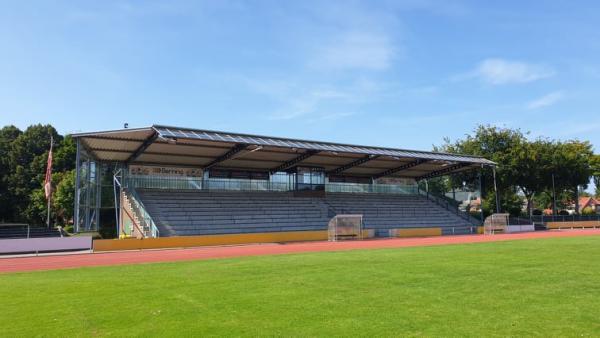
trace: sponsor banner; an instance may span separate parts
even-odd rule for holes
[[[129,174],[132,175],[162,176],[169,176],[192,177],[203,177],[203,170],[199,168],[179,167],[161,166],[139,165],[129,165]]]
[[[416,185],[416,183],[415,179],[411,178],[391,177],[381,177],[383,178],[378,178],[375,183],[380,184],[384,184],[403,185]]]

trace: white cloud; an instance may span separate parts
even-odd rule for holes
[[[532,101],[527,104],[527,108],[531,110],[537,109],[553,105],[564,98],[564,93],[561,91],[556,91],[543,96],[537,99]]]
[[[319,116],[308,120],[308,122],[313,123],[315,123],[325,121],[330,121],[337,120],[349,117],[356,115],[356,113],[354,112],[338,112],[336,113],[326,113],[322,114]]]
[[[350,32],[337,37],[325,44],[325,46],[319,48],[309,63],[312,68],[330,70],[328,69],[339,70],[363,69],[366,70],[384,70],[389,68],[396,52],[396,49],[388,36],[382,33],[364,32]]]
[[[316,113],[318,113],[321,107],[328,102],[340,100],[346,100],[350,99],[350,94],[339,90],[325,88],[327,89],[314,89],[304,94],[302,93],[294,93],[280,99],[284,102],[284,109],[273,114],[268,118],[272,120],[289,120]],[[319,117],[324,119],[331,114],[326,114]]]
[[[554,71],[550,68],[546,66],[537,64],[533,64],[517,61],[512,61],[496,58],[492,58],[481,61],[476,69],[466,77],[476,77],[489,84],[496,85],[519,83],[527,83],[554,76]]]

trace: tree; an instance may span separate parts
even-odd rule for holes
[[[553,158],[554,162],[553,167],[553,171],[555,175],[556,190],[570,192],[572,200],[578,201],[577,195],[580,187],[587,188],[592,174],[591,162],[593,155],[592,147],[589,142],[573,141],[566,141],[568,142],[559,143],[556,150]]]
[[[31,125],[13,141],[8,154],[8,158],[11,168],[11,172],[8,176],[8,187],[13,193],[11,202],[13,210],[14,221],[24,221],[32,223],[39,223],[38,211],[34,209],[39,200],[39,193],[33,192],[41,187],[44,179],[48,153],[50,146],[50,138],[53,137],[57,144],[61,144],[62,138],[51,125]]]
[[[491,160],[497,163],[497,187],[502,211],[511,210],[515,213],[519,198],[515,194],[517,190],[521,192],[527,201],[527,212],[531,214],[535,196],[545,191],[552,191],[552,178],[554,174],[557,197],[566,191],[574,195],[580,185],[586,187],[593,172],[592,168],[600,167],[592,152],[592,148],[590,142],[573,141],[561,142],[545,139],[538,139],[534,141],[527,140],[524,133],[517,129],[500,128],[493,126],[479,126],[472,135],[468,135],[463,139],[451,142],[447,139],[442,147],[435,149],[447,152],[481,156]],[[461,186],[463,181],[469,182],[471,188],[476,188],[476,172],[472,171],[459,174],[453,176],[451,185],[457,187]],[[493,193],[492,178],[492,170],[484,170],[483,175],[483,196]],[[495,202],[488,198],[488,203],[484,203],[484,208],[495,206]],[[543,205],[547,207],[548,201],[544,201]]]
[[[53,207],[56,213],[56,217],[62,224],[66,225],[73,218],[74,212],[75,183],[75,170],[71,170],[64,173],[56,186],[53,198]]]
[[[533,205],[533,198],[536,193],[540,193],[546,189],[551,185],[551,178],[553,167],[553,154],[556,150],[557,144],[547,140],[539,139],[533,142],[525,142],[514,148],[510,162],[514,184],[518,186],[527,201],[527,211],[528,215],[532,215]]]
[[[30,126],[23,132],[13,126],[7,126],[0,130],[0,221],[22,221],[34,224],[43,223],[45,218],[46,203],[42,187],[44,179],[51,136],[54,140],[53,172],[60,175],[53,176],[55,186],[62,181],[62,172],[73,170],[75,163],[76,144],[70,136],[63,137],[50,125],[43,125],[39,124]]]
[[[518,129],[499,128],[495,126],[489,126],[480,125],[474,131],[474,136],[466,135],[466,138],[452,142],[448,139],[445,139],[445,143],[442,147],[435,149],[447,152],[478,156],[484,157],[497,163],[496,173],[497,187],[502,211],[515,210],[514,181],[515,170],[513,158],[514,152],[521,148],[527,141],[523,133]],[[463,182],[467,183],[472,190],[477,188],[477,172],[472,171],[453,175],[452,182],[453,187],[461,187]],[[492,170],[488,170],[483,171],[483,187],[482,196],[486,196],[494,193]],[[495,207],[495,200],[493,204]]]
[[[22,133],[17,127],[10,125],[11,126],[6,126],[0,129],[0,222],[11,220],[15,217],[12,206],[12,201],[14,198],[12,190],[9,189],[9,181],[8,177],[13,170],[13,166],[9,160],[9,152],[10,154],[12,144],[17,137]]]
[[[592,172],[592,173],[593,182],[595,186],[595,196],[599,198],[600,198],[600,154],[596,154],[591,157],[590,162],[590,168]]]

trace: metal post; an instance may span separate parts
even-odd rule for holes
[[[120,199],[117,198],[121,196],[121,189],[117,176],[120,170],[120,168],[118,172],[117,170],[113,176],[113,184],[114,196],[115,214],[117,233],[117,238],[121,237],[120,236],[121,231],[120,216],[119,218],[120,210],[119,204],[120,200]],[[119,192],[117,195],[117,185],[119,185]]]
[[[85,184],[86,188],[85,205],[85,217],[84,226],[87,231],[89,231],[91,222],[90,221],[90,199],[91,191],[90,193],[91,177],[91,162],[88,154],[88,157],[86,163],[86,171]]]
[[[96,199],[95,203],[96,213],[95,218],[96,230],[99,230],[100,215],[101,205],[102,183],[101,178],[102,180],[102,164],[99,162],[95,162],[96,174]]]
[[[47,199],[47,218],[46,222],[47,224],[47,228],[50,229],[50,216],[51,210],[50,212],[51,207],[52,191],[52,184],[51,173],[50,171],[50,176],[49,193]],[[50,135],[50,153],[48,154],[51,154],[53,149],[53,137],[54,136]],[[48,166],[52,166],[51,162],[46,165]],[[49,169],[48,167],[47,170]]]
[[[480,214],[482,225],[484,222],[483,201],[482,182],[482,170],[480,170],[478,175],[479,179],[479,184],[480,202]]]
[[[555,183],[555,176],[553,172],[552,174],[552,186],[553,204],[553,215],[554,217],[557,213],[556,202]]]
[[[79,218],[80,196],[80,172],[81,168],[80,163],[80,142],[78,137],[76,140],[76,174],[75,191],[74,222],[75,232],[79,232]]]
[[[576,185],[575,194],[575,214],[579,215],[579,196],[578,185]]]
[[[501,211],[499,200],[496,177],[496,166],[494,166],[492,167],[493,171],[493,175],[494,187],[495,194],[496,210],[497,213],[500,213]],[[482,195],[481,189],[480,191],[480,195]]]

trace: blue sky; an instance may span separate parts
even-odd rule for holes
[[[447,137],[454,139],[468,133],[479,123],[521,128],[539,136],[563,139],[577,138],[591,141],[600,151],[600,113],[597,108],[600,89],[600,2],[596,1],[340,1],[221,1],[0,1],[0,125],[13,124],[23,128],[32,123],[53,123],[62,133],[120,128],[125,121],[133,127],[156,123],[190,127],[427,150]]]

